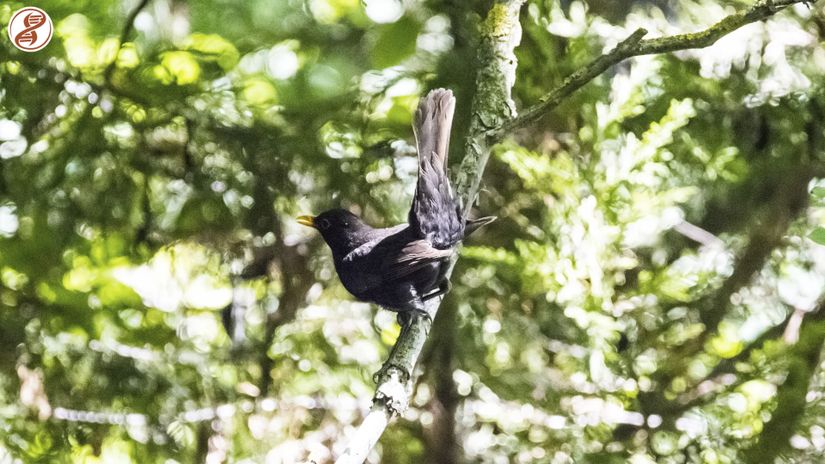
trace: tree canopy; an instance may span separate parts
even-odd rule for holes
[[[376,386],[372,378],[399,336],[394,314],[353,300],[340,284],[324,243],[294,217],[343,206],[377,227],[405,222],[418,170],[410,124],[418,100],[429,88],[448,87],[458,98],[449,163],[472,216],[499,216],[464,244],[410,384],[409,408],[389,424],[366,462],[493,463],[814,463],[825,454],[825,81],[825,11],[820,3],[785,0],[476,1],[281,0],[238,2],[211,0],[37,1],[54,23],[54,38],[44,50],[28,54],[14,48],[6,32],[13,13],[28,4],[15,1],[0,4],[0,349],[0,463],[332,462],[343,454],[370,409]]]

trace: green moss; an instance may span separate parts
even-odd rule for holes
[[[495,3],[490,10],[487,17],[481,25],[481,33],[486,36],[497,37],[505,35],[510,31],[513,25],[513,17],[509,14],[507,5],[503,3]]]

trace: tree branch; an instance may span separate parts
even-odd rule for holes
[[[608,53],[604,54],[578,70],[565,79],[563,83],[542,97],[540,103],[523,110],[519,116],[505,122],[487,133],[488,143],[496,143],[516,129],[535,123],[555,108],[567,97],[612,66],[630,57],[706,47],[713,44],[722,37],[745,25],[763,20],[792,5],[801,3],[806,4],[813,3],[817,0],[761,0],[748,10],[730,15],[704,30],[697,32],[643,40],[646,30],[642,28],[638,29]]]
[[[481,177],[489,157],[491,145],[486,143],[486,131],[515,116],[515,106],[510,96],[515,80],[515,73],[517,62],[514,51],[521,38],[521,27],[519,21],[519,12],[525,0],[497,0],[481,25],[478,58],[479,64],[472,107],[472,118],[465,142],[465,152],[456,177],[455,190],[465,206],[463,215],[466,217],[477,193]],[[409,327],[399,337],[386,363],[388,367],[379,378],[372,408],[348,444],[346,451],[337,459],[336,464],[347,464],[362,463],[383,432],[391,418],[405,408],[410,391],[410,380],[405,373],[412,373],[430,329],[431,320],[437,313],[442,298],[427,300],[426,308],[431,318],[413,317]],[[448,272],[448,279],[452,272],[455,258]]]

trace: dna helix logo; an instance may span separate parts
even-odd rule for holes
[[[21,47],[31,47],[37,40],[37,29],[46,22],[45,16],[42,15],[37,12],[32,12],[24,17],[23,23],[26,28],[15,36],[14,43]]]
[[[28,52],[34,52],[42,49],[50,42],[53,32],[53,25],[51,19],[45,11],[35,7],[26,7],[19,10],[13,15],[8,27],[8,34],[14,46],[23,51]]]

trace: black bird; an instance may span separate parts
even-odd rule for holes
[[[430,92],[420,103],[416,113],[413,128],[417,145],[419,168],[416,190],[408,217],[408,223],[388,228],[372,228],[349,210],[333,209],[316,216],[300,216],[297,222],[317,229],[331,249],[336,270],[345,288],[359,300],[374,303],[397,313],[402,327],[406,327],[414,313],[428,317],[424,304],[426,300],[446,293],[450,286],[446,274],[450,258],[459,242],[471,232],[495,219],[487,217],[465,222],[462,219],[462,207],[452,190],[447,173],[448,148],[455,101],[451,90],[437,89]]]

